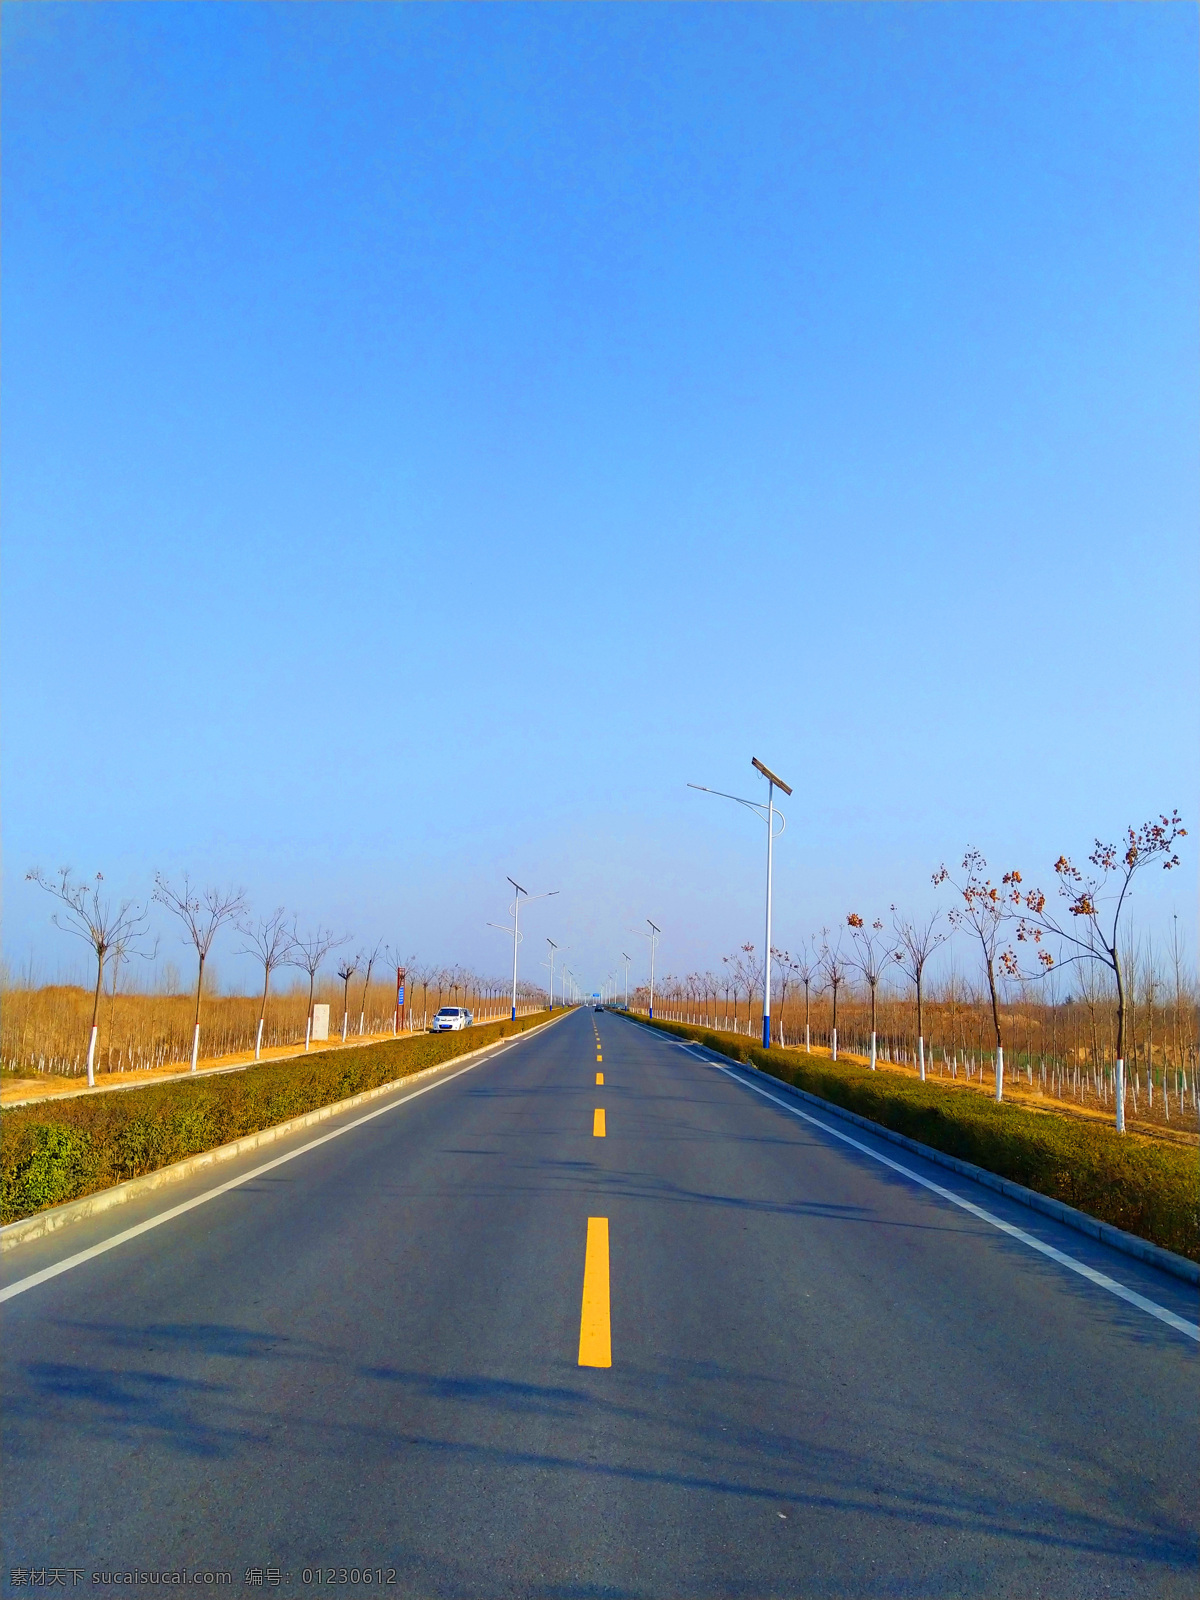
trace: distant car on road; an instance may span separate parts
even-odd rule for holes
[[[444,1006],[436,1013],[431,1025],[431,1031],[438,1032],[465,1029],[473,1024],[473,1015],[468,1009],[452,1006]]]
[[[594,1012],[602,1012],[604,1009],[603,1005],[598,1004],[594,1006]]]

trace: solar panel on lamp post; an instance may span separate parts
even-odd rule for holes
[[[773,796],[776,786],[790,797],[793,789],[754,756],[752,766],[769,781],[768,805],[764,808],[760,803],[690,783],[686,786],[697,790],[733,800],[753,811],[765,820],[767,827],[767,868],[764,959],[763,964],[763,1048],[770,1047],[770,1006],[772,947],[772,906],[773,844],[775,835],[774,818],[779,817],[781,835],[787,825],[783,813],[774,807]]]
[[[641,935],[650,939],[651,960],[649,998],[649,1016],[652,1021],[654,1014],[654,989],[655,967],[655,955],[657,944],[661,931],[648,917],[647,922],[651,932]]]
[[[517,1014],[517,984],[518,962],[517,951],[521,937],[519,931],[519,910],[520,898],[523,894],[528,901],[556,896],[560,891],[549,891],[536,896],[530,896],[526,890],[510,877],[506,877],[515,890],[513,910],[514,921],[512,929],[489,922],[488,926],[513,936],[513,969],[511,1007],[511,1020],[515,1022]]]
[[[554,969],[555,951],[559,948],[548,936],[546,941],[550,948],[549,966],[550,970],[550,1003],[549,1008],[552,1014],[554,1006]]]

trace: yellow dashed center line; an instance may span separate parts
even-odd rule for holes
[[[606,1137],[605,1112],[603,1108],[597,1108],[594,1113],[593,1135],[596,1137]]]
[[[582,1299],[578,1365],[607,1368],[612,1366],[611,1347],[609,1245],[609,1227],[607,1218],[590,1217],[588,1221]]]
[[[596,1072],[596,1085],[603,1085],[604,1081],[604,1076],[603,1072]]]

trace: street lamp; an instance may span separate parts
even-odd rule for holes
[[[550,948],[549,966],[550,970],[550,1011],[553,1012],[554,1002],[554,969],[555,951],[559,948],[548,936],[546,941]]]
[[[765,820],[767,827],[767,866],[765,951],[763,966],[763,1047],[770,1048],[770,1005],[772,946],[772,887],[773,845],[775,834],[774,820],[777,815],[781,821],[780,834],[785,830],[787,820],[773,805],[774,788],[779,787],[787,796],[792,794],[792,789],[754,756],[752,763],[755,769],[767,779],[769,787],[768,805],[765,809],[760,803],[688,783],[689,787],[735,801],[753,811]]]
[[[653,1020],[655,953],[661,930],[648,917],[646,920],[651,931],[649,934],[641,934],[650,940],[651,960],[649,998],[649,1018]]]
[[[632,958],[627,954],[623,952],[622,957],[625,964],[625,1010],[628,1011],[629,999],[629,967]]]
[[[515,1022],[517,1014],[517,995],[518,947],[521,937],[519,930],[519,910],[520,898],[523,894],[527,900],[537,900],[557,895],[560,891],[549,891],[537,896],[530,896],[526,890],[510,877],[506,879],[514,887],[515,893],[514,904],[512,908],[514,919],[512,928],[489,923],[488,926],[513,936],[513,969],[511,1007],[511,1020]]]

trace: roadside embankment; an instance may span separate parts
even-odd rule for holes
[[[639,1016],[638,1021],[705,1046],[916,1141],[1031,1189],[1180,1255],[1200,1261],[1200,1163],[1195,1149],[1164,1144],[1155,1140],[1006,1103],[1002,1104],[940,1083],[925,1083],[795,1051],[754,1047],[742,1036]]]
[[[0,1113],[0,1220],[4,1224],[110,1187],[375,1088],[446,1063],[547,1021],[550,1012],[543,1012],[455,1032],[391,1039],[354,1050],[333,1049],[251,1067],[243,1071],[17,1108]]]

